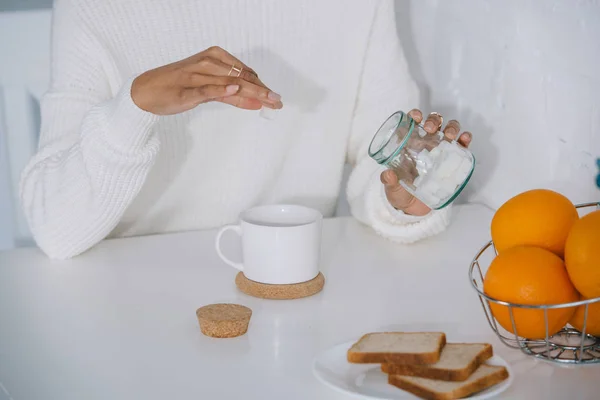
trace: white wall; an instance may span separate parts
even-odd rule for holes
[[[20,173],[37,145],[39,126],[39,106],[38,101],[47,87],[49,79],[50,51],[50,32],[51,10],[32,10],[17,12],[0,12],[0,250],[10,247],[15,243],[27,245],[31,243],[29,230],[18,202],[17,191]]]
[[[13,234],[14,226],[12,216],[12,211],[13,207],[12,200],[10,182],[6,173],[8,170],[7,150],[3,140],[3,129],[0,125],[0,251],[7,249],[12,248],[14,244]]]
[[[600,200],[600,194],[595,185],[595,159],[600,157],[600,78],[600,4],[596,1],[572,0],[506,0],[502,1],[484,0],[413,0],[396,3],[400,34],[404,41],[412,72],[420,82],[424,98],[422,107],[427,110],[439,111],[449,118],[459,119],[474,135],[473,149],[477,158],[478,166],[468,192],[470,200],[483,201],[495,207],[516,193],[535,187],[545,187],[560,190],[576,202]]]

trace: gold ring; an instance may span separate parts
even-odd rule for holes
[[[442,128],[443,124],[443,117],[440,113],[436,112],[431,112],[430,115],[434,115],[438,116],[440,120],[440,125],[439,123],[438,130],[440,130]]]
[[[234,71],[238,72],[237,73],[236,77],[238,77],[242,74],[243,68],[244,67],[240,68],[234,67],[236,66],[232,64],[231,68],[228,74],[228,76],[231,76],[232,72]]]

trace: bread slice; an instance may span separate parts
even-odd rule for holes
[[[350,363],[379,363],[402,364],[432,364],[439,361],[441,350],[447,341],[444,333],[436,332],[379,332],[377,333],[370,333],[363,336],[348,350],[347,358]]]
[[[429,365],[408,365],[382,364],[382,371],[389,374],[421,377],[447,381],[464,381],[484,362],[493,356],[493,349],[490,344],[482,343],[449,343],[444,346],[440,356],[440,360],[437,363]]]
[[[466,381],[460,382],[451,382],[418,377],[413,377],[398,375],[388,375],[388,382],[397,387],[424,399],[435,400],[450,400],[463,398],[486,389],[503,381],[508,378],[508,372],[505,367],[482,364]]]

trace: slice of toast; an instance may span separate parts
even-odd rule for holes
[[[482,364],[466,381],[460,382],[451,382],[418,377],[413,377],[398,375],[388,375],[388,382],[399,388],[409,392],[421,398],[431,400],[450,400],[463,398],[486,389],[503,381],[508,378],[508,372],[505,367]]]
[[[380,332],[376,333],[370,333],[363,336],[348,350],[347,358],[350,363],[375,363],[406,364],[432,364],[439,361],[441,350],[446,342],[445,334],[440,332]]]
[[[429,365],[410,365],[382,364],[382,371],[389,374],[411,376],[448,381],[464,381],[482,364],[487,360],[493,356],[493,349],[490,344],[482,343],[449,343],[444,346],[440,356],[440,360],[437,363]]]

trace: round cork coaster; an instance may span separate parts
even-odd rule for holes
[[[321,291],[324,287],[325,279],[321,272],[316,277],[309,281],[295,284],[265,284],[250,280],[240,271],[235,278],[235,283],[239,290],[248,295],[255,297],[266,299],[286,300],[293,299],[297,299],[311,296]]]
[[[228,338],[240,336],[246,333],[252,313],[251,308],[236,304],[223,304],[212,304],[199,308],[196,313],[200,326],[201,331],[204,335],[217,338]]]

